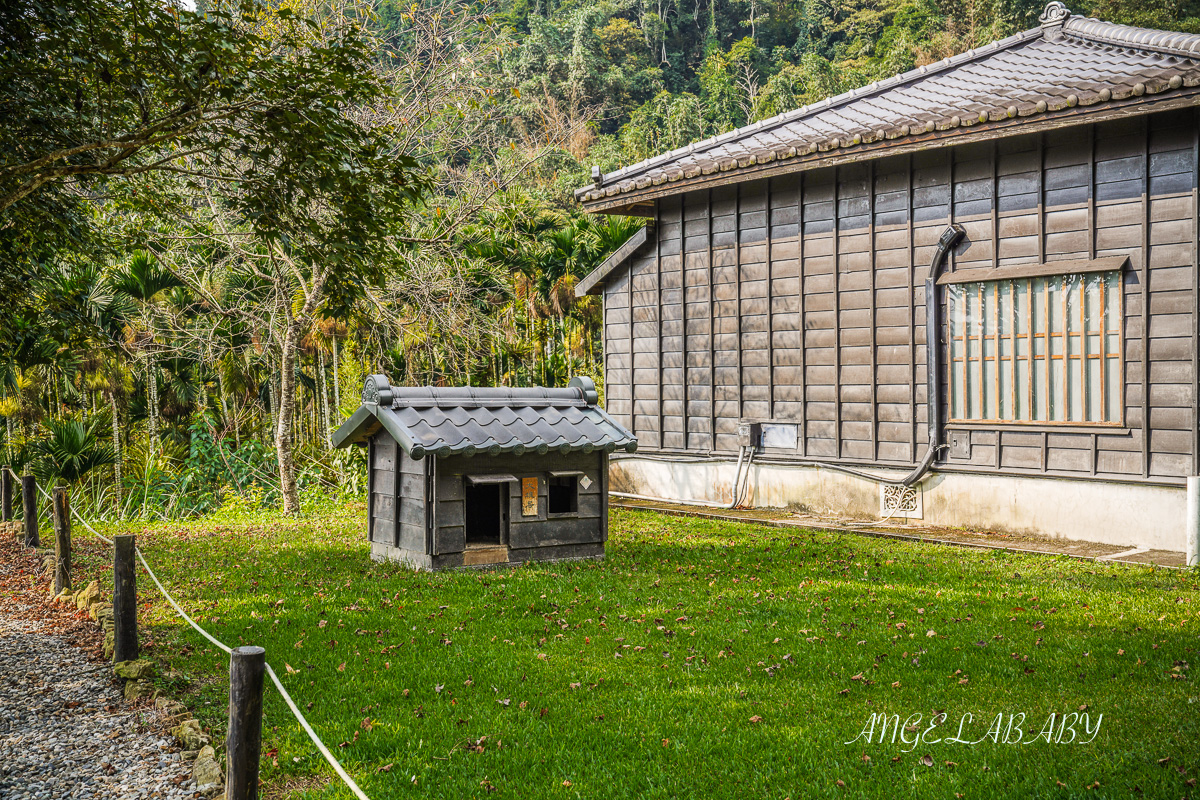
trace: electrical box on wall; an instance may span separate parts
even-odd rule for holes
[[[966,430],[958,430],[956,431],[949,431],[947,435],[947,448],[949,457],[955,459],[969,460],[971,456],[971,449],[970,432]]]
[[[762,424],[761,435],[761,447],[790,451],[795,451],[798,446],[798,426],[794,424],[782,423],[768,423]]]
[[[738,425],[738,443],[740,447],[757,447],[761,444],[762,428],[761,423],[747,420],[741,420]]]

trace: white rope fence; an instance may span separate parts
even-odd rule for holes
[[[269,663],[265,663],[265,669],[279,693],[310,739],[332,768],[359,800],[370,800],[319,738],[284,687]],[[139,561],[158,589],[181,618],[211,643],[227,654],[232,654],[232,649],[213,636],[192,619],[180,606],[166,589],[150,567],[139,548],[135,547],[134,551]],[[106,544],[113,545],[114,541],[98,532],[71,506],[71,514],[88,532]],[[52,499],[42,486],[35,484],[43,496],[53,504]],[[5,467],[15,480],[20,481],[20,477],[9,467]]]

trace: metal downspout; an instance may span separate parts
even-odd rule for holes
[[[944,231],[938,241],[925,284],[927,395],[927,423],[929,442],[927,451],[915,469],[899,482],[905,486],[910,486],[922,480],[932,467],[939,451],[942,447],[940,356],[941,309],[937,293],[937,281],[949,253],[965,236],[965,230],[957,224],[951,224]],[[832,463],[817,462],[817,466],[834,470],[882,483],[893,483],[892,480]]]

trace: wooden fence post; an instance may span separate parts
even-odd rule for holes
[[[262,703],[265,662],[265,649],[255,646],[243,646],[232,649],[230,662],[229,717],[226,745],[227,753],[226,800],[258,800],[259,767],[261,740]]]
[[[25,546],[30,547],[36,547],[40,546],[38,527],[35,478],[29,474],[21,477],[25,538]]]
[[[13,521],[13,489],[11,469],[9,465],[4,465],[0,470],[0,521],[7,523]]]
[[[114,542],[114,587],[113,600],[114,622],[114,662],[137,660],[139,653],[137,623],[137,604],[136,573],[134,559],[136,537],[132,535],[117,535]]]
[[[72,588],[71,573],[71,543],[69,498],[68,489],[63,486],[58,486],[53,489],[53,514],[55,541],[55,567],[54,590],[56,596],[64,590]]]

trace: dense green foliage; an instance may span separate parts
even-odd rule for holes
[[[533,565],[513,569],[429,574],[369,561],[364,503],[312,506],[302,519],[227,512],[197,523],[105,527],[107,533],[135,531],[150,563],[189,613],[227,644],[258,644],[319,734],[371,797],[530,797],[833,797],[1000,798],[1188,795],[1200,726],[1190,709],[1200,622],[1196,575],[1185,572],[677,518],[641,512],[615,512],[605,561]],[[219,740],[225,726],[227,659],[180,620],[151,588],[142,620],[147,655],[160,661],[162,688],[186,701]],[[349,798],[273,690],[266,689],[263,778],[310,798]],[[923,719],[906,744],[853,741],[876,712]],[[1021,713],[1022,743],[948,744],[969,712],[962,738],[982,739],[997,717]],[[1096,738],[1090,744],[1077,715],[1075,743],[1036,741],[1050,715],[1085,712]],[[107,552],[88,545],[81,556],[85,570],[108,583]],[[910,744],[942,709],[948,717],[919,744]]]
[[[516,46],[504,66],[520,93],[514,110],[522,126],[534,127],[547,115],[595,115],[597,141],[572,153],[607,170],[793,109],[1036,26],[1045,4],[1042,0],[895,0],[837,3],[820,0],[658,0],[583,2],[546,0],[504,0],[501,13],[515,29]],[[1073,11],[1117,22],[1171,30],[1200,31],[1200,3],[1190,0],[1150,4],[1128,0],[1085,0],[1068,4]],[[570,178],[582,185],[583,172],[573,171]]]
[[[402,384],[560,385],[577,373],[603,382],[600,300],[574,297],[574,286],[643,223],[637,219],[587,217],[571,198],[596,164],[606,171],[949,55],[1036,24],[1042,0],[893,0],[836,4],[820,0],[507,0],[473,7],[447,0],[339,4],[300,0],[264,4],[211,0],[196,14],[164,4],[23,0],[0,9],[0,249],[0,291],[8,302],[0,326],[0,444],[4,461],[86,487],[77,503],[99,515],[200,513],[237,494],[295,509],[298,485],[360,485],[360,456],[329,451],[330,433],[353,409],[363,375],[381,371]],[[1073,11],[1150,27],[1200,31],[1200,2],[1091,0]]]

